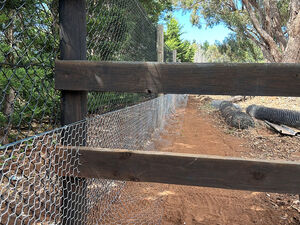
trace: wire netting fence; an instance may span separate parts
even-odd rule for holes
[[[60,92],[54,89],[54,60],[59,57],[59,40],[58,1],[46,0],[5,0],[0,2],[0,152],[0,224],[158,224],[161,218],[161,197],[147,199],[149,185],[99,179],[82,179],[77,177],[80,163],[78,147],[82,146],[106,148],[115,148],[149,150],[153,148],[153,138],[161,132],[167,119],[179,107],[184,107],[187,100],[186,95],[166,95],[158,97],[152,94],[106,93],[88,92],[88,115],[86,119],[60,128]],[[157,61],[156,42],[156,27],[148,18],[142,6],[135,0],[87,0],[87,56],[88,60],[137,61]],[[171,50],[165,47],[165,61],[172,61]]]
[[[150,150],[152,146],[153,136],[158,134],[162,130],[167,117],[173,113],[177,108],[185,106],[187,96],[165,95],[160,97],[126,108],[100,115],[96,115],[85,120],[13,143],[1,149],[0,159],[1,183],[0,191],[1,195],[0,220],[2,224],[29,224],[33,223],[50,224],[59,224],[63,221],[75,221],[80,224],[158,224],[161,218],[162,209],[160,195],[155,199],[147,200],[149,185],[138,185],[133,183],[99,179],[87,179],[83,181],[71,182],[66,177],[75,177],[78,172],[79,158],[78,146]],[[63,203],[63,193],[70,196],[67,205],[74,210],[74,214],[81,217],[73,219],[71,215],[63,213],[65,205]]]
[[[157,61],[156,40],[156,28],[153,23],[149,20],[142,6],[135,0],[113,0],[95,1],[89,0],[87,6],[87,58],[90,60],[115,61]],[[111,93],[101,93],[93,92],[89,94],[89,113],[101,113],[122,108],[122,107],[156,97],[148,94]]]
[[[25,1],[17,0],[5,0],[0,2],[0,112],[0,146],[57,127],[60,123],[60,93],[54,89],[54,60],[59,57],[59,40],[58,1],[48,0],[29,0]],[[156,27],[148,18],[140,4],[135,0],[101,0],[97,1],[87,0],[87,56],[88,60],[117,61],[157,61],[156,46]],[[114,110],[156,97],[157,96],[146,94],[111,93],[98,93],[90,92],[88,100],[88,107],[89,113],[102,113]],[[165,46],[166,62],[171,60],[171,51]]]
[[[54,90],[53,70],[54,66],[54,60],[57,55],[59,43],[58,32],[58,23],[57,6],[54,1],[40,1],[36,0],[24,1],[0,1],[0,90],[0,145],[7,144],[18,139],[38,133],[42,131],[51,129],[59,124],[59,93]]]

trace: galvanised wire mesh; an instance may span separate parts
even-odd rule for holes
[[[105,0],[103,1],[88,1],[87,8],[87,58],[90,60],[113,61],[157,61],[157,28],[148,18],[144,10],[136,0]],[[147,150],[145,145],[148,142],[147,149],[151,149],[151,140],[150,136],[154,134],[156,129],[163,125],[163,119],[160,118],[166,113],[162,111],[164,106],[168,108],[167,104],[169,99],[167,96],[155,99],[156,95],[147,94],[117,93],[107,93],[91,92],[88,96],[88,110],[91,117],[96,114],[108,112],[149,99],[153,99],[143,105],[149,109],[141,108],[135,110],[131,107],[123,109],[129,112],[126,118],[122,117],[115,121],[113,126],[106,127],[101,123],[101,131],[97,130],[92,136],[98,137],[99,133],[104,129],[109,133],[111,129],[116,129],[121,134],[114,139],[112,136],[105,146],[110,148],[141,149]],[[114,210],[109,209],[104,217],[99,220],[104,224],[113,224],[117,223],[126,224],[158,224],[162,214],[161,199],[152,199],[151,204],[145,200],[145,190],[149,190],[150,185],[140,185],[129,183],[112,181],[125,200],[123,206]],[[90,142],[93,147],[103,146],[102,138],[97,138]],[[132,123],[132,119],[141,117],[142,114],[149,114],[150,120],[144,119]],[[102,199],[102,205],[111,204],[111,199]],[[157,114],[153,117],[153,106]],[[151,127],[151,130],[144,129],[144,127]],[[165,53],[170,53],[170,50],[166,49]],[[95,184],[100,180],[94,180]],[[170,59],[170,54],[166,54]],[[98,15],[104,15],[100,18]]]
[[[95,115],[81,121],[4,146],[0,150],[0,167],[1,175],[0,198],[0,218],[1,224],[159,224],[162,216],[161,196],[149,192],[149,185],[99,179],[79,179],[75,177],[80,171],[80,157],[78,147],[83,146],[94,147],[150,150],[154,136],[163,130],[164,124],[168,118],[177,108],[185,106],[187,99],[186,95],[165,95],[154,99],[126,108],[100,115]]]
[[[59,126],[60,120],[60,93],[54,89],[53,71],[55,58],[59,56],[59,45],[58,0],[1,0],[0,5],[0,133],[0,146]],[[87,0],[87,56],[88,60],[117,61],[157,61],[156,46],[156,27],[148,18],[144,10],[137,0]],[[157,96],[145,94],[110,93],[89,93],[88,104],[89,113],[102,113],[114,110],[150,99]]]
[[[17,140],[27,136],[33,135],[42,131],[49,130],[59,124],[59,93],[54,90],[53,70],[55,57],[57,56],[59,39],[58,36],[58,28],[57,1],[47,0],[1,0],[0,3],[0,146]]]
[[[135,0],[102,0],[98,1],[92,0],[87,0],[87,51],[89,60],[116,61],[157,61],[156,44],[156,27],[148,18],[142,6]]]
[[[59,46],[58,1],[46,0],[1,0],[0,5],[0,53],[0,84],[1,88],[0,99],[0,211],[0,224],[158,224],[162,214],[161,200],[159,196],[153,197],[149,191],[150,185],[99,179],[85,179],[77,177],[80,166],[79,146],[149,150],[153,149],[153,138],[161,132],[167,119],[177,108],[185,105],[187,97],[183,95],[164,95],[155,99],[156,95],[119,93],[88,93],[88,118],[73,124],[59,128],[60,118],[60,93],[54,89],[53,70],[55,58],[59,56]],[[87,0],[87,55],[89,60],[138,61],[156,61],[156,29],[137,0]]]
[[[114,61],[157,61],[156,40],[157,31],[155,25],[149,20],[147,15],[140,3],[136,0],[103,0],[99,1],[87,0],[87,57],[89,60]],[[117,109],[156,97],[155,95],[147,94],[113,93],[104,93],[90,92],[88,100],[89,108],[88,106],[89,113],[102,113]]]

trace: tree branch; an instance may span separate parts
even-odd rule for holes
[[[259,46],[262,51],[263,54],[265,58],[268,62],[273,63],[275,62],[274,58],[270,53],[269,49],[268,48],[264,42],[265,41],[261,40],[258,36],[258,39],[257,39],[252,35],[254,34],[252,34],[247,31],[245,31],[244,35],[253,41]]]
[[[285,49],[283,61],[285,62],[292,63],[299,63],[300,61],[300,17],[299,8],[298,11],[293,11],[291,12],[294,19],[290,21],[289,28],[289,40],[286,49]]]
[[[289,6],[289,10],[290,14],[289,19],[287,26],[288,33],[290,32],[292,24],[293,24],[293,22],[299,13],[300,7],[300,1],[298,0],[290,0]]]
[[[272,34],[280,45],[282,52],[286,48],[287,42],[286,38],[284,35],[284,33],[281,27],[281,16],[277,6],[276,1],[272,0],[270,0],[270,13]]]
[[[271,36],[261,27],[259,22],[256,16],[254,11],[252,9],[251,5],[249,4],[249,0],[243,0],[243,2],[249,15],[251,21],[253,25],[253,26],[258,33],[267,45],[271,54],[272,55],[273,55],[275,62],[281,62],[282,58],[282,54],[279,50],[277,44]]]

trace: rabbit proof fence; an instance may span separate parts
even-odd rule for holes
[[[78,157],[79,153],[75,147],[82,146],[147,150],[151,150],[153,146],[153,138],[161,132],[168,117],[179,107],[185,107],[187,95],[164,95],[106,92],[87,92],[87,107],[85,116],[77,121],[67,124],[61,118],[64,93],[54,89],[54,63],[56,58],[64,59],[66,48],[62,47],[65,40],[61,38],[68,31],[62,29],[61,11],[69,9],[64,8],[66,1],[38,0],[5,0],[0,2],[0,112],[0,211],[0,224],[158,224],[161,218],[162,207],[160,197],[153,201],[146,201],[142,185],[128,182],[100,179],[85,179],[77,177],[79,161]],[[136,0],[82,0],[86,32],[81,34],[86,41],[84,57],[90,60],[113,61],[157,61],[157,32],[154,23],[148,18],[142,5]],[[165,61],[172,61],[171,51],[165,45],[164,50]]]

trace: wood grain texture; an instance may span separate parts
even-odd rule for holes
[[[56,69],[55,85],[57,89],[64,90],[108,91],[127,92],[139,92],[187,94],[237,95],[260,96],[300,96],[300,64],[219,64],[203,63],[199,64],[187,63],[167,63],[145,62],[100,62],[78,61],[56,61]]]
[[[163,24],[162,26],[161,24],[157,26],[157,61],[160,62],[164,62],[164,29]]]
[[[60,34],[61,38],[60,43],[60,58],[63,60],[86,60],[86,4],[85,0],[59,0],[59,10]],[[61,105],[62,110],[61,115],[61,125],[66,125],[84,119],[87,113],[87,92],[80,90],[65,90],[62,92]],[[71,78],[76,79],[76,78],[71,75]]]
[[[59,0],[59,15],[60,37],[60,59],[65,60],[86,60],[86,0]],[[61,211],[61,224],[86,224],[85,201],[86,198],[85,193],[87,186],[86,179],[69,176],[61,177],[60,186],[62,192]],[[87,92],[80,90],[63,90],[61,94],[61,125],[67,125],[84,119],[87,113]],[[70,145],[74,145],[80,143],[85,146],[86,138],[86,127],[84,126],[81,131],[78,127],[72,127],[66,130],[63,134],[62,142]],[[70,202],[73,205],[70,207]],[[74,210],[75,207],[77,211]]]
[[[81,177],[100,178],[119,180],[142,182],[151,182],[186,185],[212,187],[219,188],[267,192],[290,193],[299,193],[300,181],[300,163],[295,162],[275,161],[249,160],[244,159],[202,155],[145,151],[134,151],[111,149],[100,149],[83,147],[79,149],[80,153],[80,161],[81,165],[79,169]]]
[[[172,53],[173,62],[176,62],[177,60],[177,50],[173,50]]]
[[[160,23],[157,27],[157,62],[163,63],[164,61],[164,26],[161,24]],[[159,97],[163,96],[163,93],[159,93],[158,96]],[[151,90],[148,90],[147,93],[151,92]],[[160,103],[163,104],[163,103],[164,102]],[[163,107],[162,105],[161,107]]]

